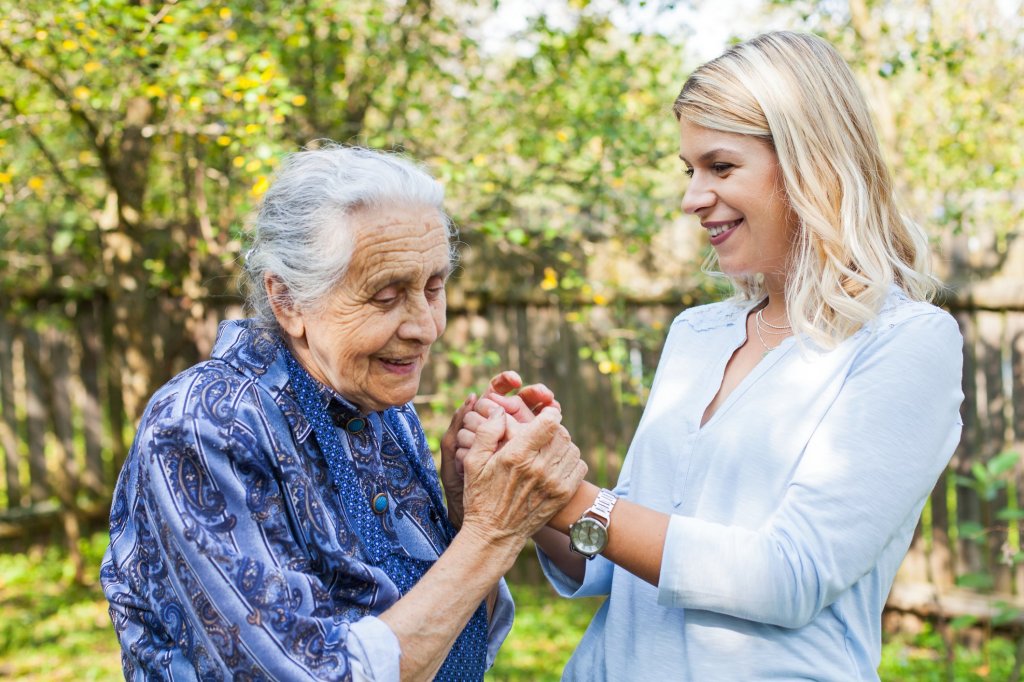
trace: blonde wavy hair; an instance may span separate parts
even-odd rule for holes
[[[676,117],[705,128],[756,137],[768,143],[776,152],[788,200],[800,223],[790,259],[786,295],[787,310],[795,334],[804,333],[824,347],[834,347],[876,316],[893,282],[915,300],[928,300],[936,293],[938,282],[931,274],[927,237],[921,228],[902,214],[897,204],[892,178],[885,164],[867,103],[848,65],[829,43],[813,35],[779,30],[730,47],[722,55],[698,68],[687,80],[673,106]],[[753,300],[767,295],[759,277],[731,277],[740,298]]]

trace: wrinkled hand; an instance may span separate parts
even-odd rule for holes
[[[522,388],[516,395],[506,395],[510,392],[522,386],[522,379],[516,371],[506,370],[495,376],[490,382],[487,390],[482,397],[475,401],[472,412],[466,412],[462,427],[456,435],[456,457],[457,467],[461,470],[463,460],[474,440],[476,431],[497,405],[506,411],[506,434],[499,442],[499,447],[517,431],[517,425],[532,421],[536,413],[546,407],[552,407],[560,411],[561,407],[551,390],[543,384],[532,384]]]
[[[473,409],[476,401],[476,396],[471,394],[457,410],[454,414],[448,427],[440,442],[441,457],[440,476],[446,498],[449,519],[456,529],[461,528],[464,513],[463,498],[464,480],[461,460],[456,461],[456,450],[457,436],[463,425],[465,415]]]
[[[485,421],[477,427],[475,441],[463,460],[464,472],[464,489],[463,496],[465,508],[462,531],[476,533],[489,542],[505,540],[523,543],[538,530],[569,501],[586,474],[587,468],[568,433],[561,425],[561,413],[553,407],[544,407],[530,423],[520,424],[515,432],[499,450],[499,443],[506,434],[507,413],[497,405]]]
[[[521,377],[516,371],[506,370],[497,375],[490,381],[488,389],[482,397],[486,398],[500,405],[505,409],[508,416],[520,423],[525,423],[532,420],[535,414],[545,407],[553,407],[561,411],[561,407],[551,390],[543,384],[533,384],[523,387]],[[516,395],[510,396],[506,394],[521,388]]]

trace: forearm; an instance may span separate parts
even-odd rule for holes
[[[661,568],[661,563],[670,516],[620,498],[612,511],[608,544],[602,555],[614,563],[653,585],[658,587]],[[593,504],[599,490],[595,484],[584,481],[568,504],[559,511],[549,522],[543,534],[535,534],[535,539],[551,560],[569,577],[582,581],[586,558],[568,551],[567,529]],[[557,536],[561,536],[564,549],[559,549]]]
[[[401,680],[430,680],[440,667],[458,636],[481,603],[487,599],[491,610],[498,580],[510,569],[523,545],[522,539],[509,537],[491,541],[470,532],[459,532],[450,546],[411,591],[380,616],[398,638],[401,650]]]

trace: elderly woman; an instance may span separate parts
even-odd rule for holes
[[[480,680],[511,626],[513,607],[502,578],[530,536],[571,498],[586,470],[542,387],[523,389],[540,416],[493,454],[505,429],[501,413],[482,426],[474,449],[454,469],[454,439],[466,405],[457,412],[442,447],[448,509],[412,402],[431,346],[445,328],[445,284],[452,267],[451,231],[440,185],[409,160],[369,150],[331,145],[287,158],[256,217],[246,266],[253,319],[222,323],[211,359],[187,370],[156,391],[145,412],[114,494],[110,541],[100,575],[122,651],[124,674],[128,679],[374,680],[425,679]],[[519,380],[508,374],[495,381],[505,391]]]

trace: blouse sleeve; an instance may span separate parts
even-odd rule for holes
[[[399,680],[399,640],[383,622],[358,607],[368,590],[374,593],[374,569],[353,559],[348,575],[334,575],[335,585],[325,585],[295,553],[277,551],[295,539],[282,537],[281,524],[272,521],[282,511],[280,495],[269,483],[271,476],[258,474],[262,463],[252,454],[257,436],[236,422],[230,429],[206,419],[188,418],[151,426],[138,436],[149,441],[139,451],[137,505],[132,511],[135,538],[119,538],[112,550],[146,553],[142,566],[157,611],[151,615],[164,623],[161,636],[173,638],[202,678],[205,671],[253,679],[325,680],[347,679]],[[134,620],[122,619],[121,643],[134,639],[125,652],[160,644],[158,635]],[[353,595],[355,603],[337,603],[338,594]],[[111,594],[112,611],[118,607],[117,595]]]
[[[673,516],[668,529],[660,578],[659,604],[708,610],[746,619],[788,627],[800,627],[876,566],[882,554],[902,559],[908,534],[959,440],[961,425],[958,411],[961,401],[962,339],[954,319],[936,309],[931,313],[915,315],[877,331],[855,360],[842,388],[809,440],[779,507],[760,529],[725,526],[690,517]]]

